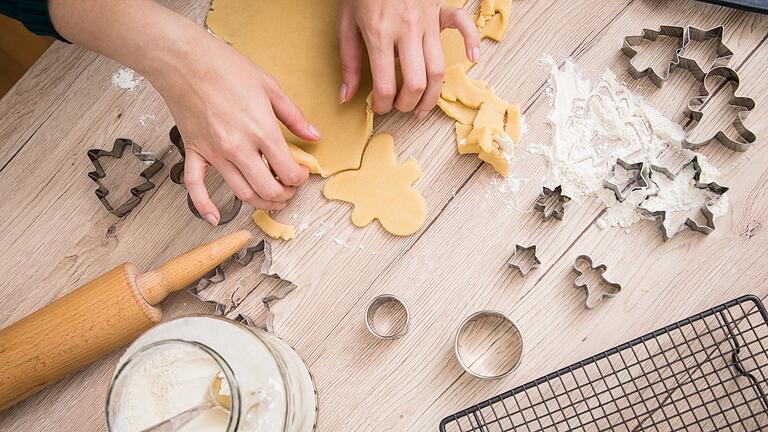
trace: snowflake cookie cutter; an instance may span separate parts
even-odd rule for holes
[[[659,211],[649,211],[641,206],[637,209],[648,217],[657,218],[661,220],[661,230],[666,242],[683,230],[686,226],[693,231],[707,235],[715,231],[714,216],[709,207],[713,202],[708,200],[699,210],[704,217],[704,224],[700,224],[695,220],[689,217],[678,227],[672,228],[666,224],[667,211],[663,210]],[[702,169],[697,156],[694,156],[689,162],[685,164],[677,174],[672,173],[669,169],[655,165],[651,166],[652,173],[656,173],[663,175],[672,180],[673,180],[690,166],[694,169],[694,174],[692,178],[694,181],[694,187],[701,189],[706,189],[716,195],[721,196],[727,192],[730,188],[721,186],[715,182],[703,183],[700,180]],[[654,174],[650,175],[653,180]]]
[[[542,212],[545,222],[553,217],[559,220],[563,219],[565,211],[565,205],[572,199],[562,193],[562,186],[560,185],[552,189],[545,187],[542,188],[542,193],[539,195],[534,204],[534,209]]]
[[[539,267],[542,263],[536,254],[536,245],[524,246],[517,244],[515,246],[515,251],[507,262],[510,268],[516,270],[524,277],[532,270]]]
[[[593,309],[599,305],[603,299],[615,297],[623,288],[620,284],[608,281],[605,277],[605,273],[608,267],[604,264],[595,266],[591,257],[587,255],[580,255],[575,259],[572,270],[576,275],[574,282],[574,287],[578,289],[583,289],[586,295],[585,302],[586,309]],[[598,271],[600,274],[599,279],[608,289],[598,291],[594,286],[583,279],[583,278],[588,271]],[[583,263],[589,267],[584,268]]]
[[[727,135],[725,130],[718,130],[714,135],[701,142],[690,142],[686,136],[683,142],[683,147],[694,150],[706,145],[713,141],[717,141],[731,150],[742,152],[748,150],[756,140],[756,135],[745,127],[744,121],[748,115],[755,107],[755,103],[752,98],[736,96],[741,81],[736,71],[726,66],[719,66],[711,69],[701,81],[699,95],[690,100],[683,114],[696,124],[700,123],[704,115],[701,108],[709,99],[712,94],[706,84],[709,77],[720,77],[731,84],[732,95],[728,102],[733,107],[740,108],[733,123],[739,139],[735,139]]]
[[[685,33],[685,45],[682,51],[678,55],[678,67],[688,70],[698,81],[703,81],[708,72],[717,67],[727,66],[732,58],[734,54],[723,42],[724,26],[720,26],[707,30],[701,29],[691,26],[687,27]],[[713,39],[719,42],[715,50],[716,57],[705,71],[698,62],[691,58],[683,55],[691,41],[698,42],[705,42]]]
[[[660,26],[659,30],[644,28],[641,35],[626,36],[623,41],[622,50],[623,54],[629,59],[628,71],[634,79],[639,79],[643,77],[648,77],[654,85],[661,88],[668,77],[672,70],[680,61],[679,56],[682,52],[686,44],[686,33],[684,27],[674,26]],[[674,57],[667,65],[665,70],[660,74],[650,66],[640,71],[633,62],[634,57],[639,53],[635,47],[643,43],[643,41],[655,41],[660,37],[669,37],[677,39],[677,46]]]
[[[617,159],[616,164],[611,171],[610,176],[603,180],[604,187],[613,191],[616,198],[619,202],[625,201],[632,192],[647,189],[650,185],[650,168],[648,164],[644,162],[629,163],[621,159]],[[616,166],[620,166],[629,173],[635,172],[636,174],[630,178],[629,182],[622,185],[616,181]]]
[[[129,139],[119,138],[115,140],[111,150],[93,149],[87,150],[87,155],[95,169],[88,173],[88,177],[97,184],[95,193],[102,205],[112,214],[121,218],[126,216],[141,203],[144,194],[156,186],[151,180],[164,166],[163,162],[150,153],[145,151],[137,144]],[[131,154],[142,162],[150,164],[139,175],[144,181],[130,190],[131,196],[128,200],[116,207],[111,204],[108,198],[110,191],[101,181],[107,176],[101,162],[101,158],[110,158],[119,159],[123,157],[126,147],[131,147]]]
[[[264,256],[259,272],[266,277],[287,283],[271,294],[266,296],[261,299],[266,315],[266,319],[262,327],[267,331],[274,334],[274,314],[271,310],[271,306],[275,301],[283,299],[298,287],[291,282],[281,278],[277,275],[270,272],[272,262],[270,244],[263,240],[255,245],[246,248],[238,252],[223,263],[215,268],[187,290],[188,292],[203,301],[214,305],[216,314],[224,316],[227,312],[227,306],[221,302],[204,298],[201,293],[213,285],[225,281],[227,272],[232,268],[237,267],[242,268],[251,264],[257,255]],[[258,327],[256,323],[247,316],[241,314],[233,319],[249,326]]]
[[[171,181],[179,185],[184,185],[183,178],[185,158],[185,152],[183,140],[177,126],[173,126],[169,133],[169,138],[181,156],[181,161],[173,165],[170,172],[170,177]],[[242,205],[242,201],[235,196],[231,206],[220,212],[220,219],[218,225],[222,225],[231,221],[239,215]],[[192,214],[199,219],[203,219],[195,206],[190,196],[187,192],[187,201],[188,207]]]

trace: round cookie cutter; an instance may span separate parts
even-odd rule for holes
[[[520,328],[509,316],[501,312],[493,310],[483,310],[468,316],[460,325],[455,338],[455,355],[462,368],[472,376],[482,379],[500,379],[514,372],[521,362],[523,355],[523,337]]]
[[[392,340],[400,338],[409,332],[410,324],[410,313],[405,303],[396,296],[391,294],[382,294],[372,299],[366,310],[365,317],[366,326],[370,333],[376,337],[385,340]]]

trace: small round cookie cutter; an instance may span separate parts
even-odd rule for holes
[[[521,362],[523,355],[523,337],[520,328],[509,316],[501,312],[493,310],[483,310],[468,316],[460,325],[455,337],[455,355],[462,368],[472,376],[482,379],[500,379],[514,372]]]
[[[405,303],[396,296],[391,294],[382,294],[372,299],[366,310],[365,317],[366,326],[370,333],[376,337],[385,340],[391,340],[400,338],[409,332],[410,324],[410,313]]]

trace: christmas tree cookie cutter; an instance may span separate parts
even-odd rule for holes
[[[643,190],[648,188],[650,184],[650,168],[648,164],[644,162],[629,163],[621,159],[617,159],[616,164],[613,168],[608,178],[603,181],[604,187],[613,191],[617,200],[621,202],[625,201],[630,194],[638,190]],[[630,179],[628,183],[618,182],[616,178],[616,166],[620,166],[628,173],[636,173]]]
[[[181,156],[181,161],[173,165],[170,172],[170,180],[179,185],[184,185],[183,178],[185,158],[185,152],[183,140],[177,126],[173,126],[169,133],[169,138]],[[236,218],[240,212],[242,205],[242,201],[234,196],[231,206],[220,212],[220,219],[218,225],[226,224]],[[195,206],[190,196],[187,192],[187,201],[188,207],[192,214],[199,219],[203,219]]]
[[[562,193],[562,186],[559,185],[553,189],[545,187],[542,188],[542,193],[539,195],[534,204],[534,209],[538,211],[542,212],[545,222],[553,217],[558,220],[562,220],[565,212],[565,205],[572,199]]]
[[[576,275],[574,282],[574,287],[578,289],[583,289],[586,296],[584,305],[588,309],[595,309],[605,298],[613,298],[622,290],[622,285],[608,281],[605,277],[605,273],[608,267],[604,264],[595,266],[591,257],[587,255],[580,255],[575,259],[572,270]],[[607,289],[601,290],[583,279],[586,273],[592,271],[596,271],[600,273],[599,280]]]
[[[755,107],[755,103],[752,98],[736,96],[740,82],[738,74],[731,68],[724,66],[719,66],[711,69],[701,81],[699,96],[692,98],[689,102],[684,112],[685,116],[696,124],[700,123],[704,116],[701,107],[709,100],[711,93],[707,86],[707,80],[711,77],[720,77],[731,84],[732,94],[728,102],[732,106],[740,109],[736,115],[733,124],[739,139],[735,139],[727,135],[725,130],[719,130],[712,136],[700,142],[692,142],[686,138],[683,142],[683,148],[697,149],[713,141],[717,141],[731,150],[742,152],[748,150],[756,140],[756,135],[745,127],[744,121],[748,115]]]
[[[144,194],[154,188],[155,184],[151,180],[164,166],[163,162],[150,153],[143,151],[141,147],[130,139],[119,138],[115,140],[111,150],[93,149],[87,150],[87,155],[94,167],[94,171],[89,172],[88,177],[98,185],[95,193],[102,205],[112,214],[121,218],[128,215],[131,211],[141,203]],[[111,204],[108,198],[110,191],[101,181],[107,176],[101,162],[101,158],[110,158],[119,159],[123,157],[126,147],[130,147],[132,155],[144,163],[150,163],[139,175],[144,181],[130,189],[131,198],[116,207]]]
[[[690,230],[707,235],[715,231],[714,216],[709,207],[713,202],[707,201],[700,209],[701,214],[703,215],[705,220],[704,224],[700,224],[695,220],[689,217],[678,227],[669,227],[666,222],[667,215],[667,211],[663,210],[655,211],[650,211],[642,207],[642,202],[638,209],[639,211],[648,217],[657,218],[661,220],[661,229],[665,241],[670,240],[687,226]],[[694,181],[694,187],[701,189],[706,189],[716,195],[721,196],[730,189],[714,182],[704,183],[700,181],[702,169],[697,156],[696,156],[683,166],[678,174],[672,173],[669,169],[655,165],[651,165],[651,180],[656,175],[663,175],[672,180],[673,180],[690,166],[694,169],[694,174],[692,178]]]
[[[674,67],[678,64],[680,60],[679,56],[682,52],[686,44],[686,33],[684,27],[674,26],[661,26],[659,30],[644,28],[640,35],[626,36],[623,41],[622,50],[623,54],[629,59],[628,71],[634,79],[639,79],[643,77],[648,77],[654,85],[661,88]],[[637,68],[633,61],[638,52],[635,47],[640,45],[645,41],[655,42],[659,37],[668,37],[677,39],[677,47],[673,59],[669,61],[665,69],[661,74],[651,67],[647,67],[641,70]]]

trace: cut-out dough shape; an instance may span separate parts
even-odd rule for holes
[[[323,193],[326,198],[333,200],[342,200],[353,204],[352,221],[357,227],[365,227],[370,223],[377,218],[385,230],[395,235],[404,236],[413,234],[421,228],[426,219],[426,207],[423,197],[411,187],[421,175],[419,164],[412,159],[399,165],[394,150],[394,140],[390,134],[378,134],[371,139],[363,156],[360,169],[337,174],[329,179],[324,186]]]
[[[265,234],[274,239],[290,240],[296,237],[295,229],[293,226],[280,223],[274,220],[268,212],[263,210],[257,210],[251,215],[254,222]]]
[[[214,0],[207,18],[207,25],[215,33],[275,77],[285,92],[303,111],[305,115],[321,132],[323,138],[317,142],[304,141],[282,128],[287,140],[314,156],[327,174],[358,168],[364,149],[372,131],[373,114],[365,98],[370,92],[370,74],[366,71],[358,93],[353,99],[343,104],[339,104],[339,91],[341,84],[341,70],[336,29],[338,2],[285,0],[263,2],[248,0]]]
[[[482,38],[490,38],[500,42],[506,33],[510,13],[512,5],[510,0],[482,0],[479,11],[476,17],[476,24]]]

